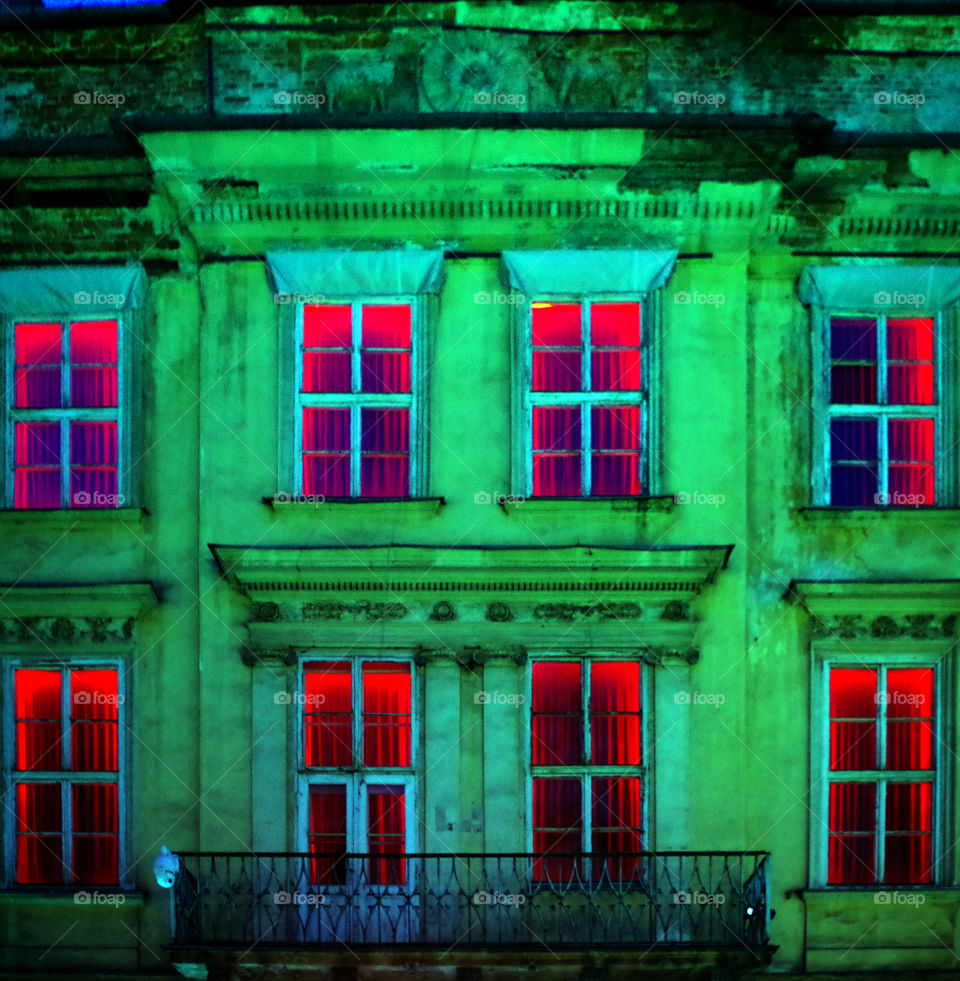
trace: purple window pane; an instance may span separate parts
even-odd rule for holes
[[[832,317],[830,323],[830,357],[832,361],[877,361],[877,320],[869,318]]]
[[[59,508],[61,503],[60,442],[60,424],[56,422],[15,423],[15,475],[14,508]]]
[[[304,408],[302,416],[302,447],[303,451],[337,450],[348,451],[350,447],[350,410],[345,408]]]
[[[351,391],[351,357],[349,352],[331,351],[305,351],[303,355],[303,370],[302,391],[307,392],[334,393]]]
[[[376,408],[361,408],[361,451],[366,452],[407,452],[409,448],[409,410],[405,408],[380,409]]]
[[[533,412],[533,450],[578,450],[582,449],[581,426],[581,416],[579,407],[560,406],[556,407],[534,407]]]
[[[831,389],[830,400],[832,404],[842,405],[865,404],[877,404],[877,370],[875,365],[833,365],[831,369]]]
[[[877,468],[872,466],[842,465],[831,465],[831,479],[830,502],[832,506],[872,507],[880,503],[878,499],[879,487]]]
[[[532,387],[534,391],[580,391],[582,387],[581,366],[581,353],[579,349],[574,351],[550,350],[535,350],[533,354],[533,383]]]
[[[878,458],[877,420],[867,420],[840,418],[834,418],[830,424],[830,454],[832,462],[847,461],[854,461],[866,463],[875,463]]]

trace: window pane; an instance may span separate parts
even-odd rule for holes
[[[332,497],[350,497],[350,410],[346,408],[304,408],[302,414],[303,494]]]
[[[591,307],[591,389],[596,390],[624,390],[639,391],[641,386],[640,325],[640,305],[636,303],[593,303]]]
[[[118,767],[117,747],[118,729],[118,672],[113,669],[75,670],[70,674],[71,750],[72,769],[84,771],[116,771]]]
[[[640,468],[640,442],[641,412],[638,406],[596,407],[591,409],[591,433],[593,450],[592,461],[592,495],[635,495],[641,493]]]
[[[117,321],[73,322],[70,329],[71,381],[71,405],[75,407],[114,407],[118,405],[118,350],[117,346],[118,326]]]
[[[891,404],[933,404],[935,400],[933,353],[933,322],[931,318],[889,318],[887,322],[888,374],[888,385],[887,402]]]
[[[361,390],[365,392],[411,392],[411,309],[409,305],[364,305],[362,313]]]
[[[117,784],[74,784],[72,788],[73,836],[73,882],[94,883],[116,883],[118,879],[118,827]]]
[[[593,807],[592,851],[604,856],[643,851],[641,779],[634,777],[624,778],[597,778],[592,781]],[[640,877],[639,857],[624,859],[605,856],[602,860],[594,860],[592,874],[595,880],[605,877],[615,881],[635,879]]]
[[[887,671],[887,691],[883,697],[887,713],[887,768],[897,770],[926,770],[934,768],[934,733],[933,670],[928,668],[892,669]]]
[[[405,789],[401,786],[368,786],[368,827],[367,831],[368,849],[370,855],[368,875],[370,884],[389,885],[403,884],[406,880],[405,862],[399,856],[406,852],[405,818]]]
[[[16,508],[59,508],[61,503],[61,472],[60,423],[56,422],[15,423],[15,485],[14,504]]]
[[[582,445],[580,408],[575,406],[563,407],[534,407],[532,415],[533,427],[532,441],[533,451],[533,496],[579,496],[581,492],[581,453]]]
[[[352,712],[350,664],[346,662],[309,662],[304,665],[303,721],[304,729],[304,761],[307,766],[349,766],[352,762]]]
[[[351,353],[352,345],[351,322],[351,307],[347,305],[304,305],[303,310],[303,370],[302,391],[307,392],[351,392]]]
[[[366,766],[409,766],[411,762],[411,665],[392,662],[364,662],[363,667],[363,761]]]
[[[581,853],[583,847],[581,786],[579,780],[566,778],[534,778],[532,782],[533,802],[533,849],[537,856],[533,863],[533,878],[537,881],[567,882],[578,875],[577,869],[578,863],[574,857],[555,857],[564,852]]]
[[[537,662],[532,665],[531,743],[531,765],[580,764],[583,760],[583,732],[581,672],[579,663]]]
[[[15,328],[15,406],[25,408],[59,408],[62,404],[61,381],[61,326],[57,323],[17,324]]]
[[[59,783],[34,784],[22,783],[16,785],[17,883],[62,883],[64,879],[62,840],[62,815],[61,788]]]
[[[832,404],[875,404],[877,400],[877,323],[875,319],[860,318],[832,317],[830,326],[831,400]]]
[[[902,783],[887,785],[885,857],[885,882],[910,884],[931,882],[932,870],[933,783]]]
[[[72,507],[99,508],[120,506],[117,494],[117,422],[70,422],[70,502]]]
[[[834,783],[830,785],[829,816],[828,884],[862,884],[875,882],[876,785],[872,783]]]
[[[533,353],[533,366],[532,391],[582,391],[581,308],[580,304],[556,304],[534,303],[531,310]]]
[[[363,408],[361,414],[361,497],[409,497],[409,410],[405,408],[387,409]]]
[[[316,884],[343,885],[346,880],[347,821],[346,785],[311,785],[309,793],[309,851],[318,857],[314,858],[311,881]]]
[[[16,765],[17,770],[59,770],[61,766],[61,673],[57,670],[40,670],[18,669],[15,673]]]
[[[933,419],[897,419],[888,421],[888,439],[890,504],[921,505],[933,505],[935,501],[935,469],[934,464],[935,432]]]
[[[640,693],[640,665],[635,662],[602,662],[591,664],[590,720],[591,728],[591,763],[603,765],[641,765]]]
[[[879,485],[877,419],[833,418],[830,423],[831,487],[831,504],[835,506],[874,506],[878,503],[877,496]]]
[[[830,677],[830,770],[861,770],[877,768],[877,671],[873,669],[831,669]]]

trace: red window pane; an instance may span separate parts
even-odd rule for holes
[[[409,497],[409,410],[405,408],[387,409],[361,408],[361,497]]]
[[[931,318],[889,318],[887,322],[888,389],[887,400],[889,404],[933,404],[935,400],[933,325]]]
[[[591,736],[591,763],[603,765],[641,765],[640,694],[640,665],[635,662],[601,662],[591,664],[590,714]]]
[[[829,808],[828,884],[867,884],[875,881],[876,784],[871,783],[834,783],[830,785]]]
[[[117,453],[118,431],[116,422],[70,422],[70,506],[89,508],[118,507],[120,502],[117,492]]]
[[[75,670],[70,675],[71,753],[72,770],[88,771],[116,771],[118,767],[118,672],[113,669]]]
[[[399,393],[411,391],[411,309],[409,305],[364,305],[362,313],[361,390],[365,392],[388,392]]]
[[[616,881],[632,880],[640,877],[639,857],[621,858],[616,856],[643,850],[641,779],[633,777],[592,779],[592,851],[601,857],[593,859],[593,879],[607,878]]]
[[[541,765],[576,764],[583,762],[583,730],[581,672],[579,662],[537,662],[532,665],[531,738],[531,761],[534,766]]]
[[[62,404],[61,379],[61,363],[62,357],[61,340],[62,330],[60,324],[48,323],[16,324],[15,329],[15,406],[23,408],[59,408]]]
[[[892,783],[887,786],[886,810],[885,863],[884,881],[888,883],[916,884],[930,882],[932,877],[933,783]]]
[[[346,881],[347,819],[346,786],[342,785],[311,785],[309,795],[309,850],[314,856],[312,872],[312,883],[343,885]]]
[[[16,755],[15,767],[19,770],[59,770],[61,766],[61,672],[54,670],[40,670],[18,669],[15,673]]]
[[[363,759],[366,766],[409,766],[411,762],[411,673],[409,664],[390,662],[364,662],[363,667]]]
[[[406,883],[405,863],[402,857],[406,852],[405,789],[401,786],[382,785],[368,787],[367,805],[368,809],[367,842],[370,855],[368,877],[370,884],[395,885]]]
[[[911,668],[907,669],[890,669],[887,673],[887,691],[882,695],[887,715],[887,768],[897,770],[928,770],[934,768],[934,731],[933,670],[929,668]]]
[[[73,882],[96,883],[117,883],[118,877],[118,805],[116,784],[77,784],[72,785],[73,853]]]
[[[640,466],[641,462],[640,449],[641,415],[639,407],[633,406],[617,407],[595,407],[591,409],[591,429],[593,452],[591,461],[592,473],[592,495],[635,495],[641,493]]]
[[[877,710],[878,678],[877,671],[872,669],[831,669],[830,674],[830,770],[863,770],[877,768]]]
[[[70,329],[70,344],[71,370],[70,375],[71,405],[75,407],[114,407],[118,405],[118,345],[118,325],[116,321],[72,322]]]
[[[348,392],[352,391],[351,376],[351,353],[352,345],[351,306],[304,305],[303,310],[303,370],[302,391],[307,392]]]
[[[15,425],[15,481],[14,504],[15,508],[59,508],[61,503],[61,469],[60,422],[17,423]]]
[[[640,325],[640,305],[636,303],[596,303],[591,306],[591,388],[596,391],[605,390],[620,390],[639,391],[641,386]]]
[[[16,785],[17,883],[63,883],[64,877],[62,832],[63,828],[61,790],[60,784],[35,784],[21,783]]]
[[[575,778],[534,778],[532,782],[533,804],[533,848],[536,855],[533,864],[533,878],[537,881],[568,882],[577,875],[578,862],[574,856],[562,856],[562,853],[581,853],[583,848],[582,835],[582,805],[580,781]]]
[[[346,408],[304,408],[302,414],[303,494],[333,497],[350,497],[350,410]]]
[[[579,391],[583,389],[582,372],[582,353],[581,306],[577,304],[556,304],[534,303],[531,310],[533,353],[532,391]]]
[[[304,665],[303,721],[304,761],[307,766],[349,766],[353,761],[352,738],[352,711],[350,666],[348,662],[309,662]]]
[[[889,482],[890,504],[901,504],[917,506],[931,506],[935,504],[935,424],[933,419],[895,419],[888,422]]]
[[[533,437],[533,496],[579,496],[581,492],[581,455],[582,445],[580,408],[575,406],[534,407],[532,415]]]

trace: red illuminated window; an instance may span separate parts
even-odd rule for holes
[[[530,323],[531,362],[528,398],[530,417],[530,492],[534,496],[625,496],[646,492],[644,431],[646,410],[640,302],[588,302],[576,303],[532,303]]]
[[[932,667],[891,667],[881,666],[829,669],[829,738],[827,883],[832,885],[919,884],[932,882],[934,854],[934,807],[936,784],[935,724],[935,673]]]
[[[99,508],[120,506],[119,414],[121,374],[119,370],[119,329],[117,320],[26,322],[15,323],[11,415],[13,430],[13,479],[12,500],[14,508]]]
[[[116,884],[119,880],[119,714],[123,699],[118,690],[118,671],[114,668],[93,667],[68,669],[50,668],[19,668],[14,671],[14,759],[13,764],[15,845],[14,878],[19,884]]]
[[[935,323],[932,317],[832,316],[829,320],[828,357],[828,434],[827,499],[831,505],[857,507],[892,506],[931,506],[936,504],[936,462],[939,436]]]
[[[580,877],[620,881],[639,876],[639,860],[629,854],[643,850],[643,822],[641,666],[638,662],[535,661],[532,665],[531,723],[532,823],[535,877],[539,880],[566,881]],[[591,854],[589,860],[562,853]]]
[[[409,806],[413,790],[412,673],[409,661],[356,660],[350,661],[306,661],[302,697],[303,767],[308,770],[308,847],[313,855],[313,880],[320,885],[345,885],[350,852],[368,855],[363,874],[371,885],[402,884],[407,871],[402,856],[408,851]]]
[[[298,428],[302,494],[329,497],[408,497],[416,483],[415,456],[411,448],[415,407],[413,307],[408,303],[356,303],[348,304],[309,304],[303,306],[299,368]]]

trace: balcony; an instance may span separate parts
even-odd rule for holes
[[[406,949],[547,951],[649,948],[732,948],[762,962],[769,960],[769,853],[759,852],[680,852],[552,855],[548,858],[526,853],[486,854],[353,854],[327,857],[304,853],[179,853],[181,868],[174,887],[175,949],[230,950],[400,948]]]

